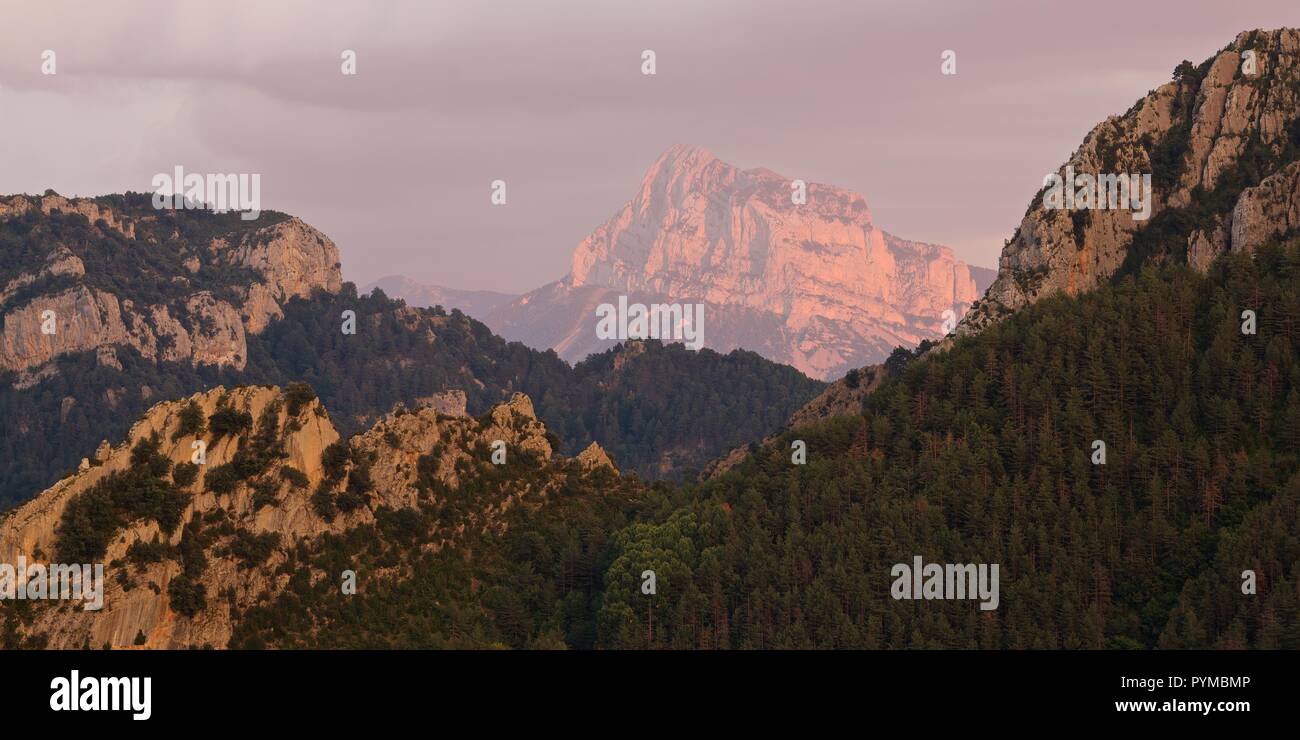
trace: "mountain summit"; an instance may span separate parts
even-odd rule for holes
[[[1094,127],[1060,170],[1089,176],[1140,173],[1150,174],[1150,218],[1138,218],[1127,208],[1049,209],[1040,190],[1001,255],[998,275],[989,292],[962,321],[957,333],[973,333],[1039,299],[1057,293],[1078,294],[1147,263],[1185,262],[1204,271],[1216,256],[1230,252],[1251,252],[1268,240],[1284,238],[1300,230],[1300,203],[1295,196],[1300,166],[1300,30],[1242,31],[1231,43],[1198,66],[1184,60],[1175,70],[1172,80],[1149,92],[1121,116],[1112,116]]]
[[[949,248],[901,239],[876,228],[862,195],[834,186],[796,181],[763,168],[740,170],[698,147],[678,145],[669,148],[648,170],[634,198],[575,248],[568,275],[488,314],[485,322],[502,335],[536,346],[553,348],[565,359],[578,360],[615,342],[597,339],[595,307],[623,296],[644,303],[704,303],[704,343],[723,352],[741,346],[820,378],[833,377],[851,367],[883,360],[894,347],[941,335],[945,310],[959,314],[980,295],[993,274],[957,261]]]

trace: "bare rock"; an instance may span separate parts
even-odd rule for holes
[[[1122,116],[1113,116],[1095,127],[1058,172],[1070,165],[1076,173],[1152,173],[1151,152],[1190,116],[1190,127],[1177,181],[1151,195],[1152,220],[1165,209],[1189,206],[1197,191],[1212,192],[1224,174],[1236,166],[1251,140],[1278,154],[1287,146],[1288,128],[1300,112],[1300,30],[1245,31],[1213,58],[1199,83],[1185,76],[1151,91]],[[1112,209],[1080,211],[1048,210],[1037,196],[1000,256],[998,276],[986,294],[958,325],[958,333],[972,333],[1043,297],[1057,293],[1078,294],[1115,275],[1126,259],[1134,236],[1151,222],[1134,219],[1132,210]],[[1231,247],[1258,241],[1251,229],[1267,229],[1264,210],[1273,218],[1282,216],[1286,206],[1262,208],[1261,201],[1282,202],[1282,180],[1237,204],[1240,212],[1210,229],[1190,233],[1187,245],[1190,263],[1202,267]],[[1241,74],[1242,55],[1248,50],[1255,50],[1261,67],[1255,76]]]
[[[1263,180],[1258,186],[1246,189],[1240,196],[1234,208],[1232,216],[1231,247],[1233,252],[1251,252],[1266,241],[1300,231],[1300,162],[1293,162],[1287,167]]]
[[[608,455],[600,446],[599,444],[594,441],[586,448],[576,458],[585,470],[593,470],[600,467],[607,467],[617,473],[617,469]]]
[[[419,406],[427,407],[438,413],[454,417],[467,417],[467,398],[464,390],[453,389],[443,391],[427,396],[415,399]]]
[[[97,349],[100,364],[121,369],[115,355],[115,347],[132,346],[146,358],[243,368],[247,361],[246,332],[260,333],[269,322],[283,315],[282,303],[296,297],[310,297],[315,290],[338,292],[342,284],[337,248],[327,237],[298,219],[290,218],[240,236],[234,245],[219,239],[203,246],[217,262],[256,270],[262,279],[242,287],[243,300],[238,306],[202,290],[167,305],[137,306],[129,298],[83,284],[53,294],[37,296],[23,305],[7,307],[0,336],[0,369],[19,370],[22,383],[36,384],[55,370],[47,363],[61,354]],[[57,212],[83,214],[96,229],[116,231],[122,238],[135,239],[138,221],[92,199],[68,198],[52,194],[37,198],[19,195],[0,198],[0,219],[38,210],[48,215]],[[18,275],[0,289],[0,304],[9,300],[21,289],[47,276],[85,277],[85,263],[64,245],[52,249],[40,271]],[[202,269],[201,259],[189,252],[182,263],[191,274]],[[41,331],[46,310],[54,313],[57,330],[53,333]],[[173,280],[188,285],[187,277],[178,274]]]
[[[973,272],[946,247],[898,238],[876,227],[862,195],[829,185],[807,183],[806,203],[792,203],[792,179],[763,168],[740,170],[698,147],[680,145],[669,148],[648,170],[637,193],[622,209],[575,247],[568,276],[495,310],[484,319],[499,334],[537,346],[549,346],[570,362],[607,348],[594,333],[596,305],[628,295],[629,301],[704,304],[703,345],[724,352],[741,346],[820,378],[831,378],[858,364],[883,360],[894,346],[941,336],[945,310],[960,313],[980,295]]]

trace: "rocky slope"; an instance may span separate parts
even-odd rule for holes
[[[1022,222],[1003,250],[996,279],[986,295],[961,322],[958,333],[971,333],[1044,296],[1060,292],[1076,294],[1150,259],[1184,261],[1203,269],[1222,252],[1251,251],[1265,240],[1284,237],[1296,229],[1295,161],[1300,152],[1300,30],[1284,29],[1242,32],[1228,46],[1198,67],[1184,61],[1171,81],[1148,93],[1121,116],[1112,116],[1095,127],[1057,173],[1062,175],[1068,165],[1077,174],[1151,174],[1153,190],[1150,219],[1135,219],[1133,211],[1125,209],[1066,210],[1045,208],[1042,191],[1034,198]]]
[[[283,304],[294,297],[309,297],[316,291],[338,292],[341,285],[338,249],[326,236],[297,219],[269,212],[259,221],[245,222],[235,217],[153,210],[146,196],[134,194],[92,199],[67,199],[51,192],[39,197],[18,195],[0,198],[0,238],[6,247],[0,260],[0,306],[4,326],[0,333],[0,369],[19,372],[18,384],[39,383],[54,371],[49,361],[66,354],[95,349],[111,365],[117,347],[130,347],[149,359],[242,369],[248,360],[247,335],[261,333],[270,321],[281,316]],[[109,263],[130,279],[110,279],[101,267]]]
[[[636,196],[575,248],[569,275],[485,316],[485,322],[503,336],[552,349],[574,361],[614,343],[597,339],[595,307],[626,294],[632,303],[704,303],[704,345],[724,352],[741,346],[820,378],[836,377],[849,368],[882,359],[895,347],[938,336],[947,309],[960,314],[981,294],[980,272],[955,259],[949,248],[897,238],[875,227],[862,196],[837,187],[807,183],[806,204],[793,203],[792,180],[765,169],[741,170],[696,147],[673,146],[649,169]]]
[[[554,454],[554,438],[536,417],[529,397],[518,394],[483,417],[449,416],[433,408],[397,409],[363,433],[342,441],[324,408],[305,385],[283,391],[273,387],[218,388],[151,407],[119,445],[101,448],[96,460],[0,520],[0,562],[106,562],[104,609],[90,612],[77,602],[29,602],[33,610],[18,622],[6,615],[10,641],[60,648],[91,646],[167,648],[226,647],[243,611],[284,592],[295,578],[340,580],[342,573],[301,572],[285,565],[294,551],[330,535],[345,536],[400,511],[425,510],[437,512],[426,550],[436,550],[467,533],[499,526],[499,515],[527,495],[539,496],[568,476],[616,472],[608,456],[594,443],[571,466]],[[131,502],[153,484],[177,497],[177,518],[137,516]],[[494,481],[488,495],[463,508],[450,505],[457,493],[485,475]],[[195,440],[206,442],[206,461],[187,473]],[[93,520],[104,506],[125,509],[114,522]],[[502,443],[508,466],[489,462],[496,443]],[[363,585],[383,575],[365,573]]]

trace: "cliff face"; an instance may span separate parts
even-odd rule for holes
[[[44,366],[59,355],[99,348],[106,359],[117,346],[132,346],[146,358],[244,368],[247,358],[246,333],[260,333],[272,319],[282,316],[282,303],[294,297],[308,297],[316,290],[338,293],[341,286],[338,250],[328,238],[298,219],[268,215],[264,226],[227,220],[225,228],[195,227],[188,214],[154,210],[140,204],[141,195],[108,199],[69,199],[50,194],[40,197],[18,195],[0,199],[0,232],[12,246],[0,268],[0,301],[4,314],[0,340],[0,369],[20,372],[19,385],[35,383],[49,375]]]
[[[486,322],[505,337],[554,348],[566,359],[577,360],[612,343],[596,338],[594,307],[623,295],[636,302],[704,303],[704,345],[722,351],[745,347],[816,377],[833,377],[847,368],[883,358],[894,347],[940,336],[945,310],[961,313],[981,291],[968,266],[954,258],[949,248],[897,238],[875,227],[862,196],[837,187],[808,182],[805,203],[793,203],[792,180],[765,169],[739,170],[697,147],[673,146],[650,168],[634,198],[575,248],[568,276],[488,315]]]
[[[516,467],[523,458],[538,472],[556,459],[546,429],[535,416],[530,398],[519,393],[481,418],[449,417],[432,408],[397,409],[363,433],[342,442],[323,406],[301,387],[284,392],[274,387],[219,388],[154,406],[135,424],[122,444],[102,447],[95,461],[0,519],[0,562],[52,562],[67,550],[75,518],[66,512],[112,478],[155,463],[139,453],[141,443],[158,442],[157,455],[166,460],[163,484],[185,497],[179,525],[169,529],[149,518],[135,518],[111,532],[100,561],[106,564],[103,609],[87,612],[79,601],[32,601],[33,615],[22,635],[56,648],[133,647],[141,640],[146,648],[226,647],[242,611],[288,589],[294,568],[283,567],[294,548],[372,525],[387,512],[444,506],[474,479],[501,474],[485,457],[499,440]],[[558,473],[539,472],[527,477],[493,477],[489,501],[445,517],[430,548],[437,549],[469,530],[495,527],[497,514],[518,503],[524,494],[547,490]],[[578,458],[579,475],[613,463],[595,444]],[[206,460],[190,483],[179,472],[190,461],[195,440],[206,441]],[[217,416],[242,413],[254,421],[234,434],[216,432]],[[206,422],[202,431],[194,432],[194,408]],[[338,580],[340,573],[313,573],[310,578]],[[201,606],[193,602],[196,589],[204,595]],[[153,557],[140,555],[152,547]]]
[[[958,333],[972,332],[1048,294],[1082,292],[1115,275],[1127,263],[1138,264],[1147,259],[1183,259],[1203,270],[1219,253],[1254,249],[1263,240],[1295,230],[1294,165],[1300,141],[1300,32],[1290,29],[1244,32],[1201,67],[1180,66],[1176,79],[1148,93],[1122,116],[1113,116],[1095,127],[1058,172],[1101,174],[1148,174],[1152,176],[1151,217],[1136,220],[1132,210],[1055,210],[1046,208],[1040,192],[1000,256],[998,276],[985,297],[962,321]]]

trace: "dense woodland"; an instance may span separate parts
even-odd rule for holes
[[[1206,278],[1184,267],[1149,269],[1079,299],[1050,298],[946,352],[930,353],[870,396],[863,414],[792,433],[732,474],[703,486],[681,519],[659,525],[686,533],[694,526],[692,577],[664,607],[675,615],[655,639],[665,645],[1074,648],[1258,646],[1300,647],[1297,595],[1300,422],[1300,313],[1300,253],[1294,248],[1226,259]],[[889,600],[889,566],[918,554],[931,562],[1001,563],[1002,607],[994,613],[980,612],[973,602]],[[811,456],[806,466],[789,465],[789,439],[807,440]],[[1258,573],[1259,595],[1241,594],[1244,569]],[[1258,312],[1258,334],[1243,336],[1241,311]],[[1093,440],[1107,442],[1106,465],[1091,463]],[[628,620],[634,606],[605,604]]]
[[[298,551],[299,588],[246,613],[234,646],[798,648],[1300,648],[1300,244],[1223,258],[1204,276],[1184,266],[1148,267],[1081,297],[1048,298],[947,349],[892,363],[893,376],[866,400],[862,412],[788,432],[724,476],[683,488],[616,478],[568,483],[557,497],[511,511],[505,531],[473,537],[415,561],[409,579],[364,582],[361,595],[341,599],[332,583],[311,587],[304,564],[328,572],[360,563],[359,573],[402,556],[425,530],[417,516]],[[999,563],[1002,605],[982,612],[975,601],[893,600],[890,567],[916,556],[938,563]],[[646,569],[657,571],[657,594],[642,595],[639,575]],[[808,464],[791,464],[792,440],[808,443]],[[1242,570],[1256,571],[1258,594],[1242,593]],[[1257,334],[1242,334],[1243,310],[1257,312]],[[1093,464],[1094,439],[1106,442],[1106,464]]]

